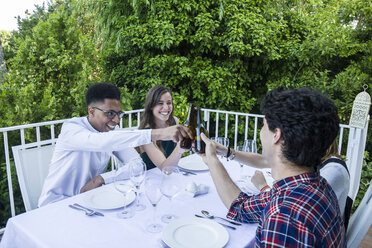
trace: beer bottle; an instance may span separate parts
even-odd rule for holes
[[[194,104],[190,102],[189,106],[187,118],[184,124],[184,126],[188,127],[190,129],[194,136],[196,135],[196,120]],[[192,145],[192,140],[188,137],[186,138],[184,138],[181,142],[180,147],[184,149],[191,149]]]
[[[204,133],[208,138],[208,133],[206,129],[204,127],[202,123],[201,111],[202,110],[198,107],[196,111],[196,120],[197,118],[196,125],[197,123],[196,127],[195,146],[195,152],[198,153],[205,153],[205,143],[202,139],[201,137],[201,133]]]

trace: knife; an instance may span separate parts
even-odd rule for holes
[[[232,226],[215,221],[217,222],[217,223],[225,227],[232,228],[230,229],[236,230],[236,228]],[[197,214],[195,214],[196,217],[209,219],[209,218],[202,216],[201,216]]]
[[[73,206],[88,210],[89,211],[95,212],[94,213],[94,215],[103,216],[105,215],[101,213],[96,211],[83,206],[77,203],[74,203]]]

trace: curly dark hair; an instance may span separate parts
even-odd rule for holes
[[[113,99],[121,101],[120,100],[120,91],[117,86],[107,83],[95,83],[89,87],[87,92],[86,95],[86,103],[89,107],[91,103],[103,103],[105,99]]]
[[[315,167],[321,163],[321,159],[337,136],[339,131],[339,119],[336,107],[331,100],[320,92],[307,88],[289,89],[281,87],[268,92],[261,104],[261,110],[264,115],[270,131],[274,131],[278,127],[281,131],[283,136],[282,153],[285,158],[298,166]]]

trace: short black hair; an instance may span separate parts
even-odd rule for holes
[[[86,103],[89,107],[91,103],[103,103],[105,99],[113,99],[121,101],[120,100],[120,91],[117,86],[107,83],[95,83],[89,87],[87,92],[86,95]]]
[[[284,141],[282,147],[283,154],[286,159],[298,166],[315,167],[319,165],[327,150],[337,136],[339,131],[339,119],[337,109],[332,101],[320,92],[308,88],[288,89],[281,87],[268,92],[261,104],[261,110],[264,115],[268,125],[269,130],[273,131],[277,128],[281,129]]]

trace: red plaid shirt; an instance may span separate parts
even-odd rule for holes
[[[264,192],[254,196],[248,196],[243,192],[232,204],[227,217],[249,223],[259,223],[256,233],[255,247],[346,247],[345,231],[336,196],[333,191],[324,178],[321,178],[317,172],[313,172],[287,178],[280,180],[274,184],[272,189],[268,192]]]

